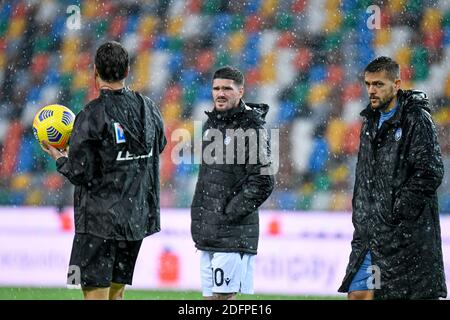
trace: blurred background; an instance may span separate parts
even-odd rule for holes
[[[350,210],[354,170],[361,122],[359,113],[367,103],[367,96],[361,80],[361,71],[369,61],[379,55],[388,55],[399,61],[404,88],[424,89],[431,99],[434,119],[438,125],[447,173],[449,169],[450,77],[450,2],[442,0],[394,0],[390,1],[342,0],[267,0],[231,1],[216,0],[130,1],[1,1],[0,15],[0,205],[37,206],[71,202],[71,191],[65,192],[64,178],[55,172],[55,164],[41,151],[32,134],[31,125],[36,111],[46,104],[59,103],[67,106],[76,113],[95,95],[92,72],[93,56],[98,46],[106,40],[116,40],[124,44],[131,56],[131,72],[127,85],[148,95],[160,106],[166,125],[166,135],[170,139],[173,129],[183,127],[193,132],[193,120],[205,120],[204,110],[211,109],[211,77],[216,68],[229,64],[239,67],[246,76],[246,102],[267,102],[271,107],[268,117],[268,127],[280,129],[280,165],[275,192],[263,206],[285,210]],[[170,160],[171,148],[175,144],[170,142],[163,156],[161,172],[162,190],[162,207],[188,207],[191,201],[198,167],[187,164],[174,165]],[[368,6],[378,3],[381,10],[381,28],[370,30],[366,24],[372,12],[366,12]],[[81,16],[80,29],[68,29],[67,21],[71,15],[66,11],[69,5],[78,5]],[[450,191],[447,178],[440,189],[441,211],[450,213]]]
[[[175,165],[170,158],[175,141],[170,141],[171,133],[178,128],[187,128],[194,137],[193,121],[205,120],[204,111],[211,109],[211,77],[216,68],[230,64],[242,70],[246,78],[245,101],[270,104],[267,127],[279,130],[280,161],[276,189],[263,208],[267,210],[318,212],[351,212],[351,200],[361,121],[359,113],[367,103],[367,96],[362,81],[362,71],[369,61],[380,55],[392,56],[400,65],[404,89],[414,88],[426,91],[431,101],[433,118],[437,124],[446,172],[450,171],[450,0],[394,0],[388,1],[348,0],[256,0],[236,1],[210,0],[100,1],[30,1],[2,1],[0,5],[0,206],[15,207],[56,207],[61,212],[72,205],[72,188],[56,170],[54,161],[41,151],[33,136],[31,125],[35,114],[44,105],[56,103],[65,105],[77,114],[89,100],[96,97],[93,74],[93,57],[98,46],[106,40],[118,40],[128,49],[131,59],[131,72],[127,82],[130,87],[147,95],[155,101],[163,114],[169,144],[162,155],[161,174],[161,204],[163,208],[189,208],[197,177],[198,166],[189,164]],[[447,174],[439,190],[441,214],[450,213],[450,186]],[[367,8],[371,5],[379,5],[381,29],[368,29],[367,21],[373,13]],[[79,8],[80,28],[70,28],[70,20],[78,13],[66,10],[71,4]],[[63,222],[70,230],[70,221]]]

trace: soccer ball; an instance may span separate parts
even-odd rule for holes
[[[42,144],[42,140],[46,140],[51,145],[59,149],[65,149],[69,141],[70,135],[71,135],[75,118],[75,114],[71,110],[64,106],[56,104],[48,105],[39,110],[34,119],[33,124],[33,131],[36,139]]]

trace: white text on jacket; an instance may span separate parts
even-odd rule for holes
[[[149,150],[151,151],[147,154],[143,155],[136,155],[132,154],[127,151],[126,150],[125,155],[123,153],[125,152],[120,150],[117,156],[116,161],[125,161],[141,159],[148,158],[152,156],[152,150]]]

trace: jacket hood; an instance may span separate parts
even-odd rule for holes
[[[246,106],[251,108],[251,109],[255,111],[255,117],[259,117],[260,119],[265,120],[265,118],[269,110],[269,105],[262,103],[257,104],[255,103],[246,103]]]
[[[100,94],[104,94],[110,98],[111,102],[106,108],[107,112],[111,118],[120,123],[124,131],[125,138],[125,142],[130,153],[137,155],[148,154],[151,150],[153,145],[155,134],[155,129],[151,120],[152,118],[150,114],[150,102],[138,93],[132,91],[127,88],[116,90],[102,90]]]
[[[425,92],[418,90],[399,90],[398,96],[399,101],[399,105],[403,105],[407,109],[419,107],[424,109],[428,112],[430,112],[429,100],[427,95]]]

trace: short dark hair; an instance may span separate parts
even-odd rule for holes
[[[116,82],[122,80],[126,77],[129,65],[129,58],[128,53],[124,47],[119,43],[115,41],[108,41],[100,46],[97,50],[95,58],[95,65],[98,73],[101,79],[107,82]]]
[[[215,71],[214,75],[213,76],[213,80],[218,78],[221,79],[226,79],[233,80],[236,84],[241,86],[244,85],[244,76],[242,72],[235,68],[230,66],[225,66]]]
[[[368,72],[371,73],[375,72],[386,71],[387,75],[388,75],[389,79],[393,80],[401,78],[400,77],[400,68],[398,63],[392,59],[388,57],[384,56],[380,56],[375,59],[369,63],[366,67],[364,71],[364,73]]]

